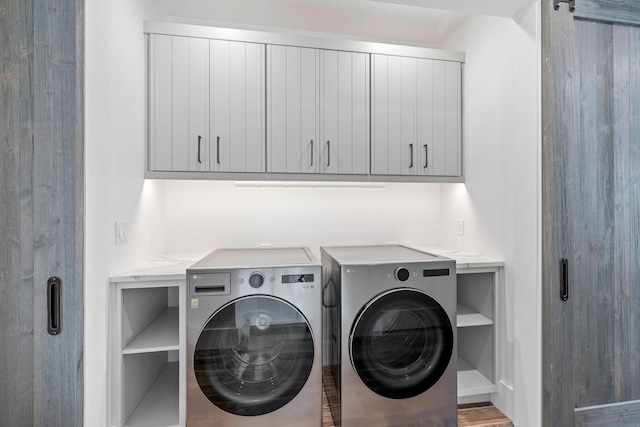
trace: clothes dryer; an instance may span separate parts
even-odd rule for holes
[[[325,347],[325,387],[335,425],[349,427],[402,426],[452,427],[457,425],[456,320],[456,269],[454,260],[399,245],[321,247],[321,257],[323,272],[323,339]]]
[[[321,340],[321,266],[316,257],[306,248],[263,248],[257,249],[218,249],[187,269],[188,296],[187,317],[187,427],[232,426],[259,427],[271,425],[320,427],[322,420]]]

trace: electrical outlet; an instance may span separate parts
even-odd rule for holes
[[[464,219],[458,219],[457,222],[457,234],[462,236],[463,234],[464,236]]]
[[[129,222],[126,220],[115,220],[115,244],[122,244],[128,242],[129,232]]]

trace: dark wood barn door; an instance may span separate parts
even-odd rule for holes
[[[84,261],[83,248],[84,218],[83,98],[84,48],[84,0],[0,0],[0,426],[14,427],[29,426],[64,427],[83,426],[83,312]]]
[[[562,2],[542,0],[543,172],[543,418],[545,426],[640,426],[640,3],[636,0],[575,0],[575,11],[570,10],[573,3]]]

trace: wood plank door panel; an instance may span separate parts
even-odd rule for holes
[[[571,14],[564,5],[556,12],[551,1],[543,5],[543,222],[543,420],[545,426],[640,426],[640,306],[640,269],[637,264],[640,257],[640,166],[640,27],[627,24],[635,6],[630,3],[619,23],[611,16],[589,15],[588,9],[580,10],[581,1],[576,1],[576,15]],[[564,258],[568,260],[569,298],[563,302],[560,292],[563,276],[560,262]],[[594,1],[585,1],[585,5],[593,6]]]
[[[84,193],[84,25],[84,1],[0,0],[0,48],[3,72],[0,81],[0,227],[0,382],[0,424],[8,426],[50,426],[54,427],[83,426],[83,383]],[[61,280],[61,315],[56,336],[48,333],[47,280],[54,276]]]

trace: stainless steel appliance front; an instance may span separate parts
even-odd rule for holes
[[[323,329],[326,367],[325,386],[336,426],[411,426],[452,427],[457,425],[456,358],[456,280],[455,261],[399,245],[383,245],[362,247],[322,247],[323,283]]]
[[[222,249],[214,252],[188,269],[187,346],[188,363],[187,376],[187,425],[191,427],[212,426],[247,426],[256,427],[272,424],[283,426],[320,426],[322,417],[321,408],[322,403],[320,326],[321,274],[320,264],[307,248],[270,248],[266,249]]]

